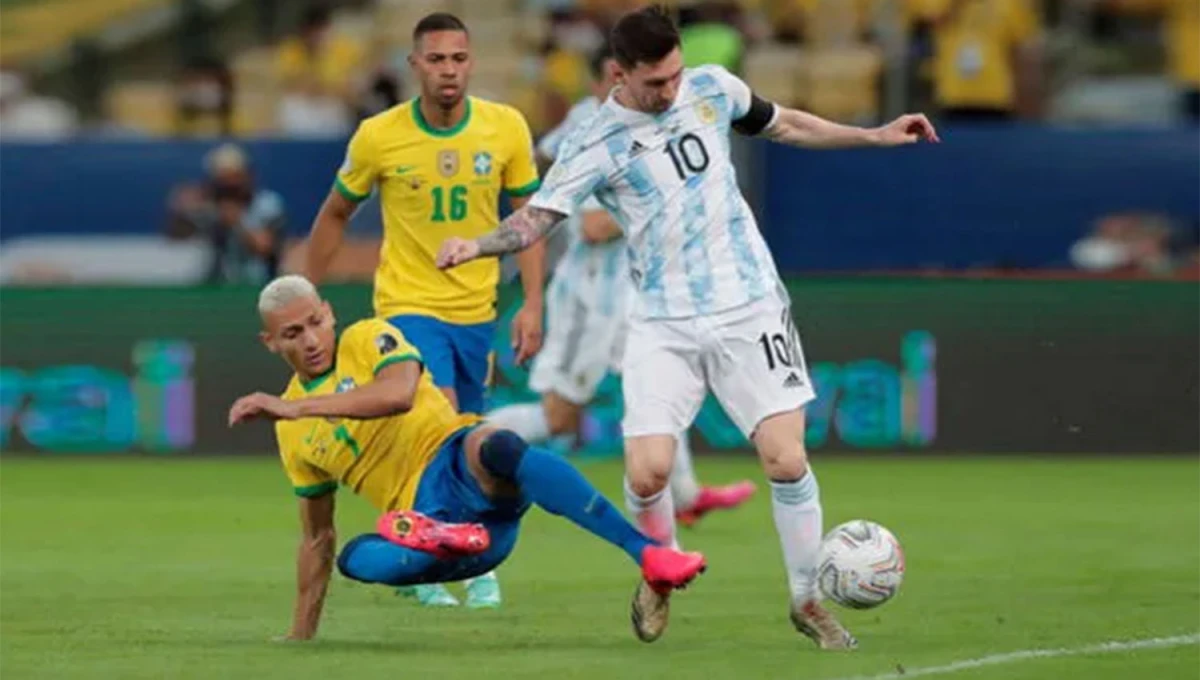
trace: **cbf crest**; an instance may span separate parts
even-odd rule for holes
[[[492,166],[492,158],[491,154],[485,151],[481,151],[474,154],[473,159],[473,167],[474,173],[478,176],[486,176],[491,174]]]
[[[443,176],[449,178],[457,174],[459,169],[459,154],[457,150],[449,149],[440,151],[437,156],[439,173]]]

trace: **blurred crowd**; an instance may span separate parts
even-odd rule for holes
[[[1200,121],[1200,0],[677,0],[670,2],[682,25],[687,63],[718,63],[741,75],[766,96],[841,121],[866,123],[909,109],[929,110],[948,120],[1061,119],[1071,121]],[[417,17],[435,8],[462,12],[476,39],[476,93],[510,102],[524,110],[536,133],[551,128],[588,88],[587,61],[618,14],[644,3],[637,0],[376,0],[304,5],[278,37],[231,50],[192,54],[180,67],[165,66],[159,78],[117,79],[106,88],[97,115],[81,116],[68,101],[36,95],[15,68],[3,73],[0,88],[0,134],[7,138],[61,138],[83,130],[136,135],[334,137],[347,134],[358,120],[411,96],[407,70],[408,31]]]
[[[407,63],[411,26],[429,11],[450,10],[463,17],[471,30],[476,65],[471,93],[513,104],[524,112],[536,135],[551,129],[590,88],[589,61],[618,15],[645,3],[639,0],[331,0],[297,3],[262,0],[248,5],[292,10],[281,28],[240,41],[218,40],[175,60],[141,61],[135,75],[105,78],[98,107],[74,101],[69,90],[45,91],[6,61],[0,73],[0,140],[56,140],[84,135],[227,140],[206,156],[200,175],[177,186],[167,198],[166,234],[178,252],[203,251],[189,276],[211,282],[262,282],[290,265],[303,224],[287,234],[287,206],[278,194],[258,184],[248,153],[227,138],[267,136],[302,139],[346,139],[358,121],[414,96]],[[761,96],[844,122],[868,125],[906,110],[927,110],[946,123],[1022,121],[1200,124],[1200,0],[677,0],[666,2],[678,15],[687,65],[719,64],[747,80]],[[1089,272],[1158,274],[1200,270],[1200,226],[1173,224],[1161,216],[1131,212],[1105,217],[1066,254],[1072,266]],[[369,276],[376,253],[371,240],[344,258],[347,277]],[[240,18],[216,31],[235,36]],[[182,0],[141,0],[148,5]]]

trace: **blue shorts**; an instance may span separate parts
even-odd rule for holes
[[[390,543],[377,534],[364,534],[347,543],[338,558],[339,571],[349,578],[368,583],[383,583],[396,586],[459,581],[492,571],[508,557],[516,543],[521,518],[531,505],[525,500],[498,501],[487,498],[469,471],[464,443],[471,428],[464,428],[451,436],[441,447],[421,476],[413,509],[441,521],[460,523],[481,523],[489,530],[490,546],[484,553],[470,557],[441,561],[430,555]]]
[[[485,393],[489,370],[491,348],[497,325],[496,321],[467,325],[453,324],[424,315],[399,315],[388,319],[419,352],[436,385],[442,388],[452,388],[456,394],[459,411],[465,413],[484,413]]]

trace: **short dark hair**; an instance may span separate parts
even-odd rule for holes
[[[442,31],[460,31],[464,33],[469,33],[463,21],[453,14],[442,12],[438,12],[427,15],[418,22],[414,28],[412,38],[415,44],[424,34]]]
[[[589,60],[589,70],[591,75],[594,80],[599,81],[603,79],[605,63],[614,58],[614,53],[610,44],[606,42],[594,52]]]
[[[622,68],[631,69],[640,63],[652,64],[662,60],[681,44],[679,32],[667,9],[657,5],[653,5],[628,13],[619,18],[611,32],[610,41],[615,58]]]

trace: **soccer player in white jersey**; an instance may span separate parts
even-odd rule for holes
[[[534,359],[529,382],[530,389],[542,396],[540,403],[508,404],[486,415],[489,421],[516,432],[532,444],[553,437],[578,434],[582,410],[594,397],[600,383],[609,371],[619,372],[627,323],[627,301],[632,292],[622,230],[592,196],[566,222],[570,243],[555,269],[548,293],[547,332],[542,350]],[[720,486],[702,486],[695,475],[686,430],[677,439],[677,449],[669,483],[677,521],[690,526],[711,511],[735,508],[751,498],[756,486],[747,480]],[[592,116],[617,82],[617,67],[610,47],[604,47],[593,56],[590,64],[594,95],[577,102],[560,125],[542,138],[537,149],[540,156],[553,160],[570,130]],[[639,512],[636,505],[628,504],[646,533],[657,537],[671,528],[658,525],[654,516]]]
[[[739,191],[727,144],[730,130],[804,148],[889,147],[939,140],[926,116],[908,114],[876,129],[846,126],[760,99],[744,82],[718,67],[683,68],[677,29],[662,9],[648,8],[624,15],[613,28],[611,39],[622,81],[592,118],[572,133],[538,194],[491,233],[475,239],[447,239],[438,257],[439,267],[527,248],[592,193],[624,228],[636,295],[623,364],[624,420],[627,483],[639,506],[670,523],[673,513],[666,488],[678,433],[692,421],[709,387],[755,447],[770,482],[774,518],[790,588],[790,617],[797,630],[825,649],[848,649],[858,643],[820,602],[814,566],[822,535],[822,514],[818,486],[803,445],[804,406],[814,398],[786,294],[752,212]],[[641,587],[634,595],[632,620],[640,638],[653,641],[666,629],[668,597]]]

